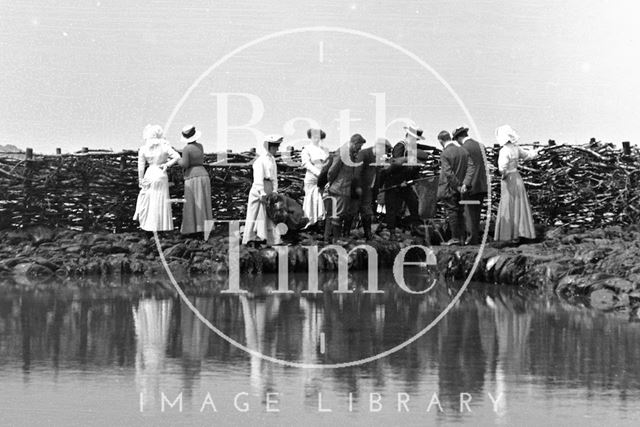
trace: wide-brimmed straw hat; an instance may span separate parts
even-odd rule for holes
[[[197,130],[196,130],[195,126],[191,125],[188,125],[183,128],[181,141],[184,143],[188,143],[196,141],[200,138],[201,134],[201,132]]]

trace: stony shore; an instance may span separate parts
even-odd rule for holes
[[[613,226],[589,231],[564,233],[561,229],[549,230],[542,242],[518,245],[487,243],[474,277],[474,281],[539,289],[543,292],[555,293],[573,302],[604,310],[629,310],[635,317],[640,303],[640,226],[622,227]],[[153,236],[141,232],[113,234],[54,230],[39,226],[23,230],[0,232],[0,284],[6,286],[35,286],[74,282],[90,287],[101,283],[110,288],[122,286],[159,286],[170,292],[172,286],[166,281]],[[192,291],[206,292],[207,283],[197,279],[216,277],[223,283],[228,270],[228,237],[213,234],[206,242],[202,239],[186,239],[177,234],[161,235],[162,250],[180,285],[198,287]],[[456,247],[434,246],[439,273],[452,279],[464,279],[471,269],[478,252],[478,247]],[[255,249],[240,247],[240,268],[248,286],[257,286],[262,273],[277,273],[277,253],[273,248]],[[389,269],[401,249],[413,244],[425,244],[408,236],[396,241],[381,237],[367,243],[377,250],[379,267]],[[307,272],[307,251],[301,246],[318,244],[309,236],[298,245],[289,247],[289,272]],[[335,251],[328,251],[319,257],[319,271],[337,270],[338,258]],[[364,251],[351,253],[349,260],[350,270],[363,270],[368,267]],[[347,250],[364,242],[356,237],[345,245]]]

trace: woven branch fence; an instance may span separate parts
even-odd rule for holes
[[[88,151],[80,154],[34,156],[28,151],[25,156],[0,156],[0,228],[16,228],[39,224],[82,230],[106,230],[114,232],[138,230],[138,223],[132,220],[138,192],[137,179],[137,151],[125,151],[117,153]],[[551,226],[594,227],[605,225],[638,223],[640,219],[640,151],[626,144],[622,150],[610,144],[592,143],[584,146],[553,145],[543,148],[536,159],[523,163],[522,176],[526,183],[536,222]],[[252,160],[254,153],[227,153],[229,166],[212,165],[216,160],[216,154],[207,154],[204,159],[211,178],[214,219],[244,219],[247,195],[252,181],[252,167],[236,165]],[[279,161],[279,186],[281,191],[301,202],[303,197],[303,171]],[[173,199],[181,199],[183,194],[183,179],[181,167],[175,166],[169,170],[170,194]],[[436,174],[438,170],[438,156],[434,155],[422,165],[421,174]],[[497,173],[492,181],[493,215],[497,209],[500,192],[500,179]],[[181,220],[182,206],[176,202],[173,206],[174,221],[179,224]],[[497,153],[495,147],[487,147],[488,162],[495,165]],[[437,209],[435,218],[442,218],[442,211]],[[292,159],[297,161],[299,153],[291,153]]]

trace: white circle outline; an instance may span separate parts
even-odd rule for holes
[[[229,343],[251,355],[273,363],[296,368],[311,369],[336,369],[356,366],[374,361],[392,354],[406,347],[424,335],[442,319],[458,301],[468,286],[478,266],[485,247],[489,229],[492,199],[491,194],[491,177],[487,163],[485,150],[481,150],[486,171],[488,184],[487,215],[482,241],[474,263],[463,285],[444,310],[424,328],[406,341],[380,353],[366,358],[353,361],[333,364],[316,364],[293,362],[272,357],[247,347],[228,336],[211,324],[190,301],[179,286],[172,273],[164,256],[158,236],[157,231],[153,231],[154,238],[160,258],[172,284],[183,301],[203,324]],[[295,28],[272,33],[251,41],[226,54],[200,75],[184,94],[172,112],[164,128],[166,133],[176,115],[193,90],[215,69],[240,52],[265,41],[287,35],[310,32],[334,32],[359,36],[379,42],[400,52],[414,60],[433,75],[448,90],[463,111],[478,139],[482,139],[475,123],[463,102],[454,90],[437,71],[412,52],[384,38],[358,30],[340,27],[316,26],[318,27],[307,27]]]

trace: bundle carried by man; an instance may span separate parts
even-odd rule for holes
[[[289,231],[298,231],[305,227],[309,220],[305,216],[301,205],[293,199],[283,194],[273,192],[265,197],[265,201],[266,215],[276,224],[285,223]]]

